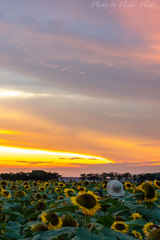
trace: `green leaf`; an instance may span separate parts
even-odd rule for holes
[[[1,235],[0,234],[0,239],[3,240],[10,240],[10,238],[5,237]]]
[[[115,204],[119,203],[119,204],[121,203],[117,201],[117,200],[109,198],[101,200],[98,202],[102,205],[106,205],[108,203],[117,203]]]
[[[60,236],[67,235],[73,232],[73,230],[74,232],[76,228],[69,227],[65,227],[57,230],[53,230],[47,231],[42,233],[39,239],[42,240],[52,240],[57,237]]]
[[[84,228],[81,227],[76,230],[76,234],[79,238],[81,240],[85,240],[83,239],[90,240],[102,240],[102,238],[95,234],[90,232],[90,231]]]
[[[103,216],[99,218],[98,218],[96,222],[106,227],[111,227],[114,221],[114,218],[110,215],[105,215],[107,216]]]
[[[152,207],[149,209],[145,209],[142,207],[137,207],[136,211],[137,209],[137,213],[138,212],[147,216],[150,218],[160,220],[160,208],[159,208],[155,206],[153,207]]]
[[[30,207],[32,208],[27,209],[25,213],[24,214],[25,217],[27,217],[36,212],[36,211],[35,207]]]
[[[38,217],[40,214],[41,216],[42,210],[38,210],[40,211],[34,213],[29,216],[29,219],[33,219]]]
[[[11,230],[4,234],[6,235],[6,236],[16,240],[22,237],[21,235],[16,232],[18,231],[16,231],[12,229],[13,230]]]
[[[131,226],[144,226],[146,223],[147,222],[143,219],[136,219],[138,220],[130,221],[126,221],[125,223]]]
[[[45,210],[45,214],[47,212],[66,212],[75,213],[75,210],[78,209],[78,205],[69,205],[71,206],[66,206],[53,208],[46,211]]]
[[[41,236],[40,234],[39,234],[35,236],[31,239],[34,240],[39,240]]]
[[[117,236],[119,240],[137,240],[137,238],[132,237],[125,234],[123,234],[119,232],[115,231],[115,235]]]
[[[109,228],[104,228],[100,230],[99,233],[102,239],[105,240],[117,240],[117,239],[114,233],[116,232]]]

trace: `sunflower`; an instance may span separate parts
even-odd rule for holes
[[[131,189],[133,188],[132,184],[129,182],[125,182],[124,185],[126,190]]]
[[[150,239],[155,240],[159,240],[160,238],[160,229],[155,229],[151,231],[148,236],[149,238]]]
[[[1,192],[2,196],[3,196],[7,199],[9,199],[11,196],[10,192],[8,190],[4,190]]]
[[[135,197],[139,199],[140,200],[136,200],[136,201],[141,203],[145,198],[145,192],[142,190],[138,188],[137,187],[134,191],[133,189],[133,194],[136,194],[141,193],[141,195]]]
[[[39,201],[35,204],[35,208],[38,210],[44,210],[46,208],[47,204],[43,201]]]
[[[147,234],[151,229],[152,231],[152,229],[154,226],[154,224],[150,222],[150,223],[145,224],[143,228],[144,235],[145,234]]]
[[[88,181],[84,181],[83,183],[86,187],[87,186],[90,184]]]
[[[43,192],[45,191],[45,187],[44,186],[40,186],[39,189],[42,193]]]
[[[47,231],[48,229],[47,225],[43,223],[39,223],[35,225],[32,227],[33,232],[38,232]]]
[[[39,193],[38,192],[35,196],[35,199],[38,200],[42,199],[42,195]]]
[[[132,232],[135,237],[135,238],[142,239],[142,237],[140,233],[135,230],[132,231]]]
[[[29,182],[28,181],[24,181],[23,184],[23,186],[28,185],[29,185]]]
[[[47,199],[48,197],[48,195],[44,193],[42,196],[43,199]]]
[[[50,184],[47,182],[45,182],[44,185],[47,189],[48,188],[50,187]]]
[[[62,225],[62,221],[58,216],[56,213],[48,212],[43,214],[42,213],[41,218],[44,223],[50,222],[48,224],[48,229],[50,230],[55,229],[55,230],[60,228]]]
[[[58,205],[57,204],[53,204],[48,208],[50,209],[58,207]]]
[[[31,189],[30,188],[30,186],[28,185],[24,185],[24,188],[27,190]]]
[[[60,193],[62,191],[61,188],[57,187],[55,190],[56,193]]]
[[[81,192],[85,192],[86,190],[86,188],[84,187],[78,186],[78,190]]]
[[[89,191],[84,193],[83,192],[78,195],[74,197],[71,197],[71,200],[74,205],[79,205],[79,208],[82,209],[82,212],[87,215],[92,216],[94,215],[96,211],[98,211],[101,207],[99,203],[98,202],[98,196],[94,195],[93,192]]]
[[[102,182],[102,185],[105,184],[109,183],[108,182],[105,178]],[[93,183],[94,183],[94,182],[93,181]]]
[[[38,180],[38,183],[41,184],[44,182],[42,180]]]
[[[54,190],[50,190],[49,193],[50,194],[54,194],[56,192]]]
[[[9,189],[13,191],[17,190],[17,186],[12,184],[13,185],[10,185]]]
[[[155,180],[154,183],[154,185],[158,188],[160,188],[160,181]]]
[[[72,195],[72,193],[76,192],[72,189],[68,189],[66,188],[65,187],[64,192],[66,196],[67,197],[71,197]]]
[[[105,191],[107,188],[107,184],[104,183],[102,186]]]
[[[65,198],[62,196],[58,196],[57,200],[63,200]]]
[[[19,190],[15,192],[15,197],[18,198],[23,197],[27,194],[23,191],[21,190]]]
[[[3,181],[0,181],[1,186],[2,186],[6,187],[8,184],[9,183],[5,180],[1,180]]]
[[[62,227],[78,227],[78,222],[71,217],[69,216],[70,217],[66,217],[62,218]]]
[[[74,186],[77,186],[77,182],[73,182],[72,185],[72,186],[76,187]]]
[[[139,187],[141,190],[145,192],[145,198],[144,200],[148,202],[152,202],[157,200],[157,195],[155,191],[155,190],[150,182],[146,182],[142,183]]]
[[[54,182],[53,185],[56,186],[59,184],[56,182]]]
[[[121,221],[115,221],[111,227],[113,230],[120,232],[125,234],[126,233],[129,231],[129,225],[128,225]]]
[[[130,216],[135,220],[140,218],[141,216],[139,213],[135,213]]]
[[[62,188],[66,187],[64,186],[66,185],[62,182],[58,183],[58,186]]]
[[[34,181],[32,185],[35,187],[36,187],[40,184]]]
[[[22,180],[17,180],[16,182],[19,184],[23,183],[22,182]]]

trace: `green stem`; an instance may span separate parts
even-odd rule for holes
[[[76,216],[79,220],[83,227],[84,226],[85,226],[81,219],[79,217],[77,213],[75,213]]]

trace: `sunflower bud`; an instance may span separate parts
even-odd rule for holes
[[[76,220],[75,220],[71,217],[64,217],[62,220],[62,227],[77,227],[77,223]]]
[[[38,210],[42,210],[46,208],[47,204],[46,203],[42,201],[38,201],[35,205],[35,208]]]
[[[47,231],[48,229],[47,225],[43,223],[40,223],[36,225],[33,227],[33,232],[38,232]]]

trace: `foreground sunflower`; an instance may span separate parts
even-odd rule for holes
[[[150,182],[146,182],[142,183],[139,187],[141,190],[145,192],[145,198],[144,200],[148,202],[152,202],[157,200],[157,196],[156,192],[154,188]]]
[[[119,221],[115,221],[111,227],[113,230],[120,232],[125,234],[126,233],[129,231],[129,225],[128,225],[123,222]]]
[[[2,196],[3,196],[7,199],[9,199],[11,196],[10,192],[8,190],[4,190],[1,192]]]
[[[48,224],[48,229],[50,230],[55,229],[53,230],[59,229],[62,225],[62,220],[58,217],[59,216],[55,213],[48,212],[43,214],[42,213],[41,218],[44,223],[50,222]]]
[[[71,200],[74,205],[79,205],[79,209],[82,209],[82,212],[87,215],[92,216],[94,215],[96,211],[98,211],[101,207],[99,203],[98,202],[98,196],[94,195],[93,192],[89,191],[84,193],[83,192],[78,195],[74,197],[71,197]]]
[[[146,234],[154,228],[154,224],[150,222],[150,223],[145,224],[143,228],[144,235],[145,234]]]
[[[160,238],[160,229],[154,229],[154,230],[150,232],[148,236],[149,238],[150,239],[155,240],[159,240]]]
[[[155,180],[154,183],[154,185],[158,188],[160,188],[160,181]]]
[[[135,230],[133,230],[132,233],[134,234],[135,238],[142,239],[142,237],[140,233]]]
[[[66,196],[67,197],[71,197],[72,195],[72,193],[76,192],[72,189],[65,188],[64,191],[64,192]]]

